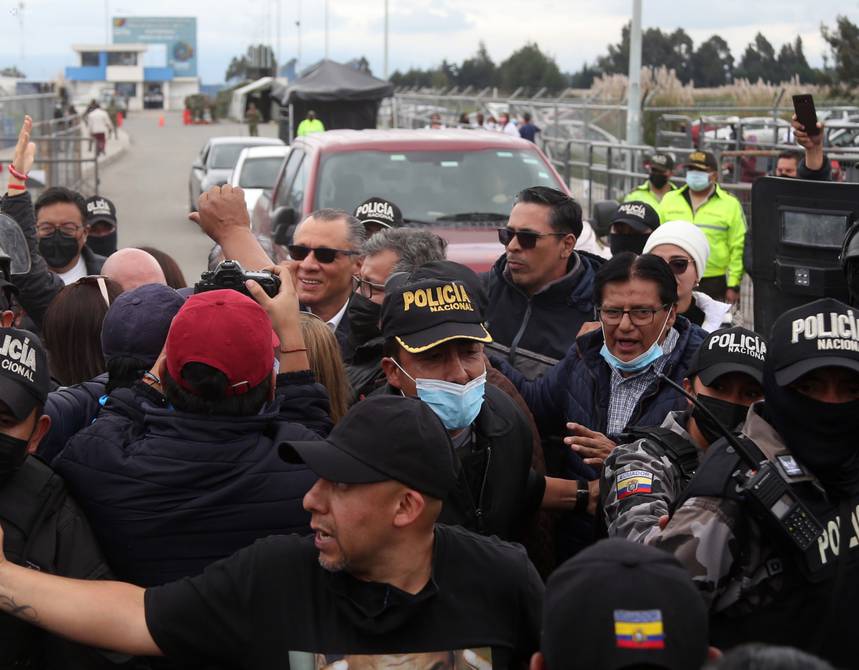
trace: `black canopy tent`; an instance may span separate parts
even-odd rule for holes
[[[329,60],[323,60],[304,71],[301,77],[286,86],[276,86],[272,93],[283,109],[283,119],[287,120],[289,104],[293,109],[293,135],[309,110],[314,110],[327,129],[347,128],[352,129],[375,128],[378,111],[381,100],[393,94],[394,85],[352,67]],[[280,133],[284,142],[289,140],[283,136],[288,127],[287,123],[282,123]]]

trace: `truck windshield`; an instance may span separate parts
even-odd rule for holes
[[[404,152],[366,151],[330,154],[322,158],[314,208],[338,208],[350,211],[371,196],[382,197],[398,204],[406,221],[435,223],[440,220],[461,226],[461,221],[482,222],[494,226],[509,215],[515,195],[524,188],[537,185],[562,188],[537,151],[491,149],[474,151],[426,151]]]

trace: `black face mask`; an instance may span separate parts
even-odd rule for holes
[[[650,173],[649,180],[655,188],[660,189],[665,186],[668,181],[668,175],[659,173]]]
[[[623,252],[630,251],[640,255],[643,251],[648,236],[641,234],[626,234],[610,233],[609,238],[610,248],[613,256]]]
[[[99,236],[88,236],[86,244],[93,252],[99,255],[107,257],[117,250],[117,233],[115,230],[107,235]]]
[[[381,336],[379,326],[381,311],[381,306],[358,293],[353,293],[348,309],[349,324],[357,344],[362,344]]]
[[[763,416],[778,432],[790,450],[820,481],[829,493],[839,498],[847,498],[859,495],[859,444],[856,437],[859,432],[859,400],[843,403],[827,403],[815,400],[789,388],[779,386],[770,372],[764,378],[765,403]]]
[[[26,458],[29,440],[14,438],[5,434],[0,433],[0,485],[5,484],[14,475]]]
[[[739,426],[745,419],[748,412],[748,407],[701,394],[697,394],[697,400],[713,414],[721,425],[730,432]],[[696,406],[693,405],[691,417],[695,419],[698,428],[709,444],[713,443],[723,436],[722,432],[706,414]]]
[[[78,239],[66,236],[57,230],[52,235],[39,239],[39,250],[49,267],[54,268],[63,268],[70,264],[79,252],[78,243]]]

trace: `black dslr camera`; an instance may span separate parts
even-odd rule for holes
[[[203,272],[199,281],[195,283],[194,290],[195,294],[213,290],[226,289],[232,289],[252,298],[245,284],[246,280],[254,280],[260,285],[269,297],[274,298],[279,292],[281,281],[278,276],[268,271],[252,272],[246,272],[236,260],[223,260],[214,271],[207,271]]]

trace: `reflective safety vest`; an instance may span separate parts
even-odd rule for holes
[[[631,192],[625,196],[623,202],[643,202],[650,205],[659,213],[660,202],[653,193],[650,188],[650,182],[646,181]],[[673,183],[669,182],[672,190],[667,193],[670,193],[678,188]]]
[[[704,232],[710,245],[710,254],[707,265],[703,274],[704,278],[727,276],[727,287],[738,287],[743,276],[743,249],[746,232],[746,224],[741,204],[738,199],[724,190],[717,184],[711,197],[693,213],[692,209],[686,197],[687,185],[666,194],[658,206],[661,222],[679,220],[692,222]]]

